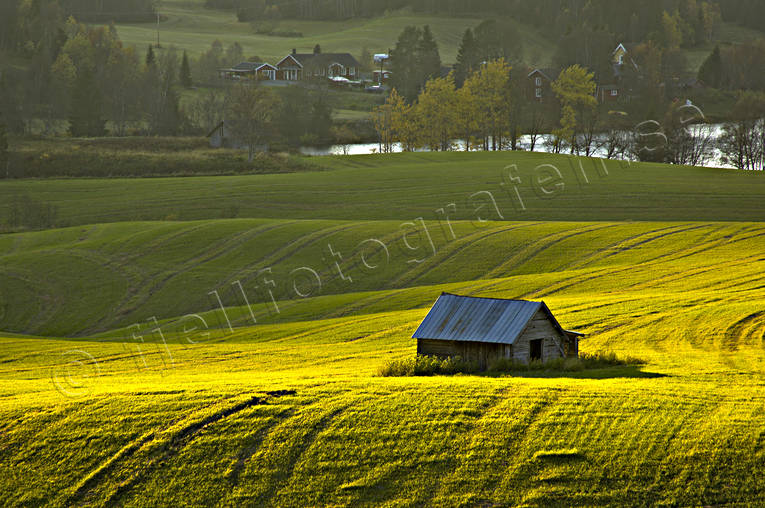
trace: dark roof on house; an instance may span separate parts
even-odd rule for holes
[[[530,77],[536,73],[540,73],[550,81],[555,81],[561,73],[561,69],[553,68],[538,68],[532,70],[527,76]]]
[[[296,59],[303,67],[327,67],[334,63],[338,63],[346,67],[359,67],[360,65],[356,58],[349,53],[308,53],[304,54],[296,53],[289,55]]]
[[[256,70],[259,65],[258,63],[250,62],[242,62],[232,67],[233,70],[246,71],[252,71]]]
[[[239,73],[255,73],[259,70],[264,67],[268,67],[275,70],[278,69],[272,65],[267,63],[253,62],[242,62],[229,69],[220,69],[220,72]]]
[[[623,42],[618,44],[612,53],[613,54],[615,54],[618,50],[620,46],[624,48],[627,53],[632,53],[639,44],[640,43],[628,42]]]
[[[470,297],[443,293],[439,298],[414,334],[412,338],[474,342],[485,342],[511,345],[522,335],[535,315],[540,309],[545,312],[553,324],[562,333],[580,335],[575,332],[566,332],[560,325],[544,302]]]
[[[262,62],[241,62],[232,67],[231,71],[248,72],[254,72],[261,68],[265,66],[275,68],[275,67],[270,64]]]

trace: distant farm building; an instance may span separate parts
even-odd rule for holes
[[[417,351],[419,355],[443,357],[460,357],[465,360],[477,362],[484,369],[493,361],[504,359],[525,363],[536,361],[546,362],[555,358],[578,357],[578,343],[583,334],[563,329],[544,302],[467,297],[444,293],[439,298],[413,336],[418,340]]]
[[[350,53],[322,53],[318,46],[312,53],[297,53],[297,49],[293,49],[291,54],[285,57],[276,64],[278,70],[277,79],[288,81],[306,81],[321,78],[333,78],[340,77],[350,80],[360,79],[360,64]]]
[[[551,86],[561,73],[561,69],[551,68],[546,68],[542,69],[533,69],[528,75],[531,85],[532,96],[534,100],[541,102],[554,98]]]
[[[242,62],[230,69],[219,69],[220,76],[225,79],[232,79],[237,80],[241,79],[262,80],[275,80],[277,75],[277,67],[267,63],[246,62]]]

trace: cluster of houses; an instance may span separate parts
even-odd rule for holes
[[[600,103],[623,101],[628,101],[634,92],[634,83],[630,82],[629,76],[639,76],[640,68],[633,57],[635,44],[620,43],[611,54],[611,67],[613,71],[610,77],[605,82],[598,84],[596,91],[596,97]],[[562,70],[558,68],[535,68],[528,74],[530,95],[534,99],[541,102],[554,97],[551,85],[559,76]],[[697,79],[693,78],[686,81],[673,84],[685,90],[704,86]]]
[[[299,53],[294,48],[291,54],[287,55],[274,65],[263,62],[242,62],[229,69],[220,69],[220,77],[227,79],[248,79],[262,81],[273,81],[296,82],[313,80],[319,78],[323,78],[340,83],[359,82],[361,77],[360,65],[354,56],[349,53],[325,53],[317,46],[312,53]]]
[[[324,53],[317,44],[312,53],[298,53],[296,49],[275,64],[260,62],[242,62],[229,69],[220,69],[221,78],[238,80],[245,79],[261,81],[277,81],[292,83],[322,79],[341,85],[362,85],[361,65],[351,53]],[[632,55],[635,45],[620,43],[612,53],[611,62],[613,73],[608,82],[598,84],[596,95],[600,103],[628,100],[631,89],[626,76],[639,74],[638,65]],[[551,68],[535,68],[528,73],[530,95],[532,99],[542,102],[554,96],[551,85],[559,76],[561,69]],[[384,68],[389,55],[375,55],[375,63],[380,63],[380,68],[373,71],[371,78],[374,83],[385,84],[391,79],[391,71]],[[701,86],[697,81],[680,84],[685,88]],[[443,71],[446,75],[452,69],[445,67]]]
[[[637,71],[638,67],[635,61],[630,57],[631,46],[621,42],[612,53],[612,62],[613,74],[611,82],[598,85],[596,93],[597,98],[601,103],[619,101],[626,93],[623,80],[625,72],[625,66],[631,66]],[[562,70],[558,68],[535,68],[528,75],[530,82],[530,90],[532,90],[534,99],[541,102],[554,96],[551,85],[559,76]]]

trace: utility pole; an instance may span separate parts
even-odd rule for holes
[[[162,4],[161,0],[156,0],[154,3],[154,9],[156,10],[157,18],[157,42],[156,46],[157,48],[161,48],[160,37],[160,26],[161,18],[160,9]]]

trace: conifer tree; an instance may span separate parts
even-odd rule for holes
[[[423,75],[421,79],[426,80],[440,76],[441,70],[441,60],[438,45],[428,25],[425,25],[422,30],[420,39],[417,50],[420,67]]]
[[[707,59],[704,62],[700,68],[698,74],[698,79],[708,86],[715,88],[720,88],[723,84],[724,68],[719,45],[717,45]]]
[[[147,66],[151,66],[155,64],[156,62],[156,58],[153,49],[154,48],[150,45],[149,45],[146,56],[145,62]]]
[[[457,60],[454,68],[456,85],[461,87],[474,66],[476,62],[477,48],[472,28],[468,28],[463,35],[457,56]]]
[[[185,88],[191,88],[193,83],[192,80],[191,72],[189,63],[187,53],[188,52],[184,51],[180,70],[180,74],[179,78],[180,80],[180,84]]]
[[[421,37],[421,30],[414,26],[408,26],[401,33],[391,55],[392,85],[409,103],[415,100],[423,83],[422,76],[422,71],[419,65],[418,50],[419,44]]]

